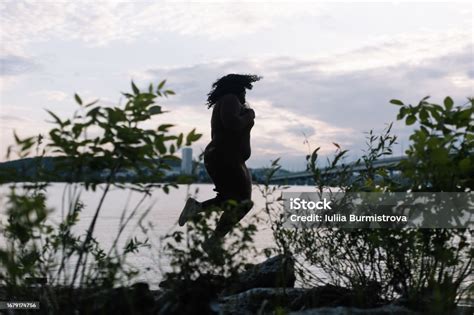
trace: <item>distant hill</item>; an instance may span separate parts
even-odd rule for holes
[[[101,182],[105,181],[110,171],[105,163],[99,159],[95,159],[84,163],[84,168],[79,172],[72,169],[73,164],[71,158],[65,157],[43,157],[27,158],[0,163],[0,183],[11,182],[40,181],[59,182],[75,182],[87,180],[97,182]],[[135,181],[144,179],[145,177],[152,178],[160,178],[162,180],[172,173],[179,172],[181,160],[168,160],[163,162],[173,171],[157,173],[152,169],[144,167],[139,167],[141,175],[138,175],[136,171],[123,169],[117,172],[116,180],[121,181]]]
[[[94,164],[103,165],[93,167],[93,170],[87,167],[77,174],[73,173],[71,167],[73,163],[70,158],[64,157],[54,157],[48,156],[44,157],[27,158],[0,163],[0,183],[17,182],[35,182],[39,181],[56,182],[78,182],[86,180],[96,182],[104,182],[110,172],[106,165],[101,164],[99,160]],[[116,181],[130,182],[139,181],[139,182],[170,181],[175,181],[183,183],[198,182],[211,182],[202,162],[195,165],[195,175],[191,176],[185,176],[180,173],[181,161],[178,159],[164,161],[164,162],[170,169],[158,174],[154,173],[154,170],[147,167],[142,167],[140,176],[132,170],[120,170],[116,176]],[[252,178],[255,183],[263,183],[269,170],[268,168],[256,168],[251,170]],[[279,169],[274,175],[279,176],[292,173],[283,169]],[[156,164],[160,163],[157,159]]]

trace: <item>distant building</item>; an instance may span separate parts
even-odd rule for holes
[[[181,169],[181,173],[188,175],[192,174],[192,168],[193,164],[192,155],[192,148],[188,147],[186,147],[182,149],[182,154]]]

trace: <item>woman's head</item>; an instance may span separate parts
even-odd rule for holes
[[[215,81],[212,86],[212,90],[208,94],[207,104],[209,108],[213,106],[218,101],[221,96],[228,94],[232,94],[236,95],[241,103],[245,103],[245,95],[246,89],[252,89],[254,82],[259,81],[262,77],[255,75],[229,74]]]

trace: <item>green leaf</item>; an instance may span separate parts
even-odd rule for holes
[[[89,110],[86,114],[86,116],[94,118],[100,114],[101,109],[102,108],[98,106],[96,107],[95,107]]]
[[[193,142],[199,140],[202,136],[202,134],[195,134],[192,140]]]
[[[45,110],[55,119],[56,123],[58,123],[61,127],[63,124],[63,123],[58,116],[51,111],[49,110]]]
[[[448,96],[444,100],[444,104],[446,109],[451,110],[453,106],[453,102],[452,98]]]
[[[192,144],[192,142],[194,142],[200,139],[202,135],[203,134],[196,134],[195,131],[197,130],[193,129],[186,137],[186,145],[188,146]]]
[[[162,113],[161,108],[161,106],[154,105],[156,106],[151,106],[148,110],[150,115],[153,115]]]
[[[158,140],[158,138],[155,142],[155,146],[158,150],[160,154],[165,154],[167,150],[162,140]]]
[[[426,109],[422,109],[421,111],[420,109],[420,118],[422,122],[426,121],[428,119],[429,115]]]
[[[471,166],[471,162],[469,158],[465,158],[459,162],[459,167],[462,173],[468,173],[469,171]]]
[[[74,94],[74,97],[76,101],[79,105],[82,105],[82,100],[78,94]]]
[[[140,92],[138,88],[132,80],[131,83],[132,89],[135,95],[138,95]]]
[[[396,99],[392,99],[391,101],[390,99],[390,103],[398,106],[402,106],[405,104],[401,101]]]
[[[159,126],[157,130],[163,132],[167,131],[167,130],[175,125],[172,124],[163,124]]]
[[[89,103],[85,105],[85,107],[89,107],[94,105],[100,100],[98,99],[94,100],[94,101]]]
[[[166,80],[164,80],[160,82],[157,88],[158,91],[162,89],[166,82]]]
[[[440,122],[442,119],[442,117],[440,113],[436,108],[433,108],[430,112],[432,116],[436,121],[436,122]]]
[[[177,144],[178,148],[181,147],[183,139],[183,133],[180,133],[177,140]]]
[[[15,141],[17,144],[21,144],[22,142],[18,135],[17,134],[15,130],[14,129],[13,133]]]
[[[414,115],[411,115],[407,116],[407,117],[405,122],[407,126],[414,124],[416,121],[416,117]]]
[[[397,116],[397,120],[401,120],[402,119],[406,116],[407,112],[407,108],[406,107],[402,107],[401,109],[400,107],[399,114]]]

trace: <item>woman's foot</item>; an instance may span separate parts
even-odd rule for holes
[[[190,197],[191,198],[188,198],[186,203],[182,211],[178,221],[179,225],[182,226],[191,218],[201,211],[202,207],[200,203],[196,200],[195,199]]]

